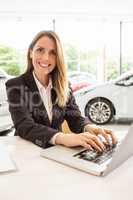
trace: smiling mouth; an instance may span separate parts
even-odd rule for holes
[[[40,64],[39,62],[39,66],[43,68],[46,68],[50,67],[50,64]]]

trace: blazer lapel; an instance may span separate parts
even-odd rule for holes
[[[48,124],[50,124],[50,121],[45,107],[42,100],[37,86],[33,76],[32,71],[28,72],[26,72],[23,76],[25,83],[28,87],[28,89],[29,87],[31,92],[32,90],[32,96],[33,94],[32,98],[31,98],[36,108],[36,104],[38,108],[41,112],[42,114],[43,110],[45,114],[46,114],[44,118],[45,118],[45,121],[47,117],[47,120]]]
[[[57,109],[57,94],[55,89],[53,87],[51,90],[51,94],[52,106],[53,104],[52,109],[52,125],[54,123],[56,118],[57,112],[56,113]]]

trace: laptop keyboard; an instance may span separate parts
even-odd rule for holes
[[[112,158],[112,154],[113,154],[115,150],[117,145],[111,145],[113,146],[108,145],[107,147],[106,145],[106,148],[104,152],[102,152],[102,153],[95,150],[84,150],[74,155],[74,156],[84,160],[91,161],[98,164],[101,164],[107,160],[111,158]]]

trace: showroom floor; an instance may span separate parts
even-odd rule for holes
[[[111,124],[110,124],[102,126],[103,127],[105,127],[111,129],[113,132],[114,130],[114,132],[116,136],[119,135],[117,136],[121,135],[125,135],[127,133],[130,126],[130,123],[113,123]]]

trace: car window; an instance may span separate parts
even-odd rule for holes
[[[0,69],[0,78],[6,78],[6,74],[3,72],[4,71]]]
[[[133,76],[129,76],[131,77],[127,77],[129,78],[125,80],[125,84],[128,85],[133,85]]]
[[[4,74],[0,72],[0,78],[6,78]]]
[[[92,78],[90,75],[86,74],[71,74],[73,75],[69,75],[69,78],[70,82],[74,84],[75,83],[88,82],[92,83],[93,82],[94,82],[93,76]]]
[[[119,85],[128,86],[133,85],[133,75],[128,77],[127,77],[124,79],[116,83]]]

